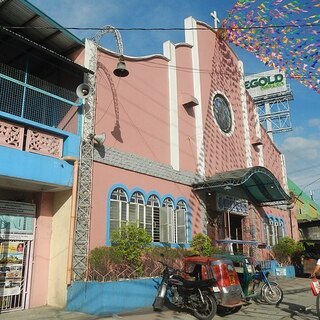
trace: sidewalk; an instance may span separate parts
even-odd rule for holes
[[[137,320],[167,320],[171,319],[180,320],[194,320],[195,318],[185,313],[179,313],[169,310],[164,311],[160,313],[158,312],[153,312],[152,307],[134,311],[129,313],[109,316],[101,317],[103,316],[96,316],[74,312],[69,312],[62,309],[46,306],[48,307],[43,307],[20,311],[5,313],[0,314],[0,319],[3,320],[66,320],[97,320],[110,319]],[[270,279],[270,280],[278,282],[282,289],[285,295],[293,294],[299,292],[311,290],[310,285],[311,279],[307,278],[282,278],[282,277]]]
[[[284,293],[285,294],[293,294],[298,292],[307,291],[311,291],[311,289],[310,284],[312,279],[308,278],[291,278],[279,277],[277,278],[273,277],[269,279],[272,281],[278,282]]]

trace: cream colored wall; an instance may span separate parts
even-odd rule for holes
[[[66,290],[67,292],[66,278],[68,250],[70,216],[71,210],[71,190],[55,193],[53,203],[52,233],[50,248],[50,260],[48,284],[48,304],[52,306],[64,307],[66,304]]]
[[[50,259],[50,246],[52,222],[52,215],[53,193],[39,193],[35,195],[37,210],[36,229],[34,241],[34,250],[32,268],[30,295],[29,306],[31,308],[47,305],[48,301],[47,297],[48,287],[48,279]]]

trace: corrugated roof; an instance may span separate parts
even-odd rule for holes
[[[258,166],[253,167],[218,173],[215,175],[202,181],[197,183],[193,186],[196,191],[204,190],[205,191],[221,191],[225,193],[227,192],[234,196],[238,196],[248,200],[259,205],[264,205],[272,203],[288,203],[291,199],[289,195],[284,190],[274,175],[269,170],[264,167]]]
[[[20,27],[11,30],[27,38],[32,41],[37,43],[62,55],[66,56],[74,51],[84,47],[84,43],[67,30],[46,15],[26,0],[6,0],[1,2],[0,7],[0,25],[8,29],[11,27]]]

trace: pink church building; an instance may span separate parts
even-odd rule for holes
[[[290,201],[284,158],[261,126],[252,100],[245,89],[243,64],[224,40],[208,25],[190,17],[185,20],[185,41],[176,45],[168,41],[163,44],[163,54],[139,57],[130,57],[99,46],[99,39],[82,41],[40,11],[26,0],[9,0],[0,5],[0,17],[8,28],[3,27],[0,31],[1,56],[0,143],[0,313],[48,305],[65,307],[74,283],[87,279],[87,263],[89,251],[98,246],[111,245],[110,234],[124,223],[135,223],[152,235],[153,245],[177,248],[189,248],[192,237],[198,233],[207,234],[215,245],[230,251],[249,254],[259,259],[272,259],[271,249],[284,235],[298,239],[298,230],[296,221],[287,205]],[[129,74],[114,75],[113,71],[122,56]]]
[[[110,246],[110,233],[122,224],[132,222],[147,230],[152,236],[155,246],[187,247],[194,234],[201,233],[209,235],[214,245],[238,252],[254,255],[259,259],[270,259],[272,246],[286,235],[298,239],[297,223],[291,219],[287,205],[291,201],[288,194],[286,170],[284,158],[261,126],[253,102],[245,88],[243,64],[225,41],[208,25],[190,17],[185,20],[185,42],[176,44],[168,41],[163,44],[163,54],[140,57],[123,56],[129,75],[125,77],[117,77],[112,73],[120,55],[98,46],[97,56],[87,42],[85,55],[87,62],[96,57],[96,70],[94,103],[95,113],[94,131],[96,135],[105,134],[106,138],[102,145],[95,145],[92,172],[92,193],[90,219],[89,243],[90,249],[106,244]]]

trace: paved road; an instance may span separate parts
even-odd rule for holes
[[[262,320],[266,319],[271,320],[317,320],[319,319],[316,314],[315,305],[315,298],[310,291],[291,294],[285,294],[283,301],[278,307],[261,303],[254,302],[244,307],[237,313],[222,316],[216,315],[214,319],[234,320],[257,319]],[[121,316],[112,316],[115,318],[126,320],[133,320],[137,319],[142,320],[196,320],[193,316],[183,313],[176,313],[168,311],[164,314],[159,313],[141,314],[139,317],[131,315]]]
[[[222,319],[227,320],[264,319],[273,320],[287,320],[291,319],[298,320],[319,320],[316,314],[315,305],[315,298],[312,294],[309,285],[310,279],[295,279],[284,282],[280,285],[285,291],[283,302],[277,307],[253,302],[249,305],[244,307],[237,313],[221,317],[217,314],[213,320],[217,320]],[[110,317],[98,317],[80,313],[63,311],[65,310],[49,307],[44,307],[21,311],[0,314],[0,320],[90,320],[116,319],[123,320],[195,320],[194,317],[185,313],[177,313],[169,310],[164,312],[153,312],[151,308],[142,310],[131,314],[121,315],[114,315]]]
[[[318,320],[315,308],[315,298],[310,291],[290,294],[285,294],[283,301],[278,307],[268,305],[254,302],[249,305],[242,308],[238,313],[227,315],[223,317],[216,315],[213,320],[223,319],[226,320],[264,319],[273,320]],[[185,313],[177,313],[169,310],[161,313],[146,309],[133,314],[119,315],[114,315],[110,317],[99,317],[78,313],[67,312],[62,310],[48,307],[33,309],[32,313],[28,310],[9,313],[0,315],[0,320],[49,320],[53,319],[74,320],[101,320],[105,319],[134,320],[195,320],[194,317]]]

